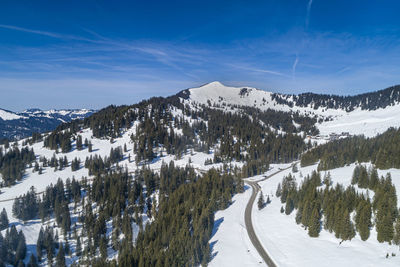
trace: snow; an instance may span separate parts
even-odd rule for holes
[[[0,110],[0,119],[5,120],[5,121],[8,120],[13,120],[22,118],[24,118],[12,112],[1,109]]]
[[[278,266],[360,266],[395,266],[400,264],[400,255],[398,246],[378,242],[376,238],[376,231],[373,229],[369,238],[367,241],[362,241],[358,235],[354,239],[339,244],[341,240],[337,239],[334,234],[324,230],[322,230],[318,238],[313,238],[309,237],[307,231],[295,223],[295,211],[289,215],[281,214],[280,210],[282,206],[280,199],[275,197],[275,192],[278,184],[282,181],[283,177],[291,173],[291,169],[288,169],[267,180],[260,183],[261,188],[264,195],[269,195],[271,203],[261,210],[258,210],[256,204],[253,208],[253,223],[257,234],[263,246]],[[350,183],[355,164],[330,171],[333,183],[340,183],[347,187]],[[391,174],[398,193],[400,188],[400,170],[384,170],[379,170],[379,175],[384,175],[389,171]],[[314,165],[303,168],[299,168],[299,172],[295,173],[298,185],[301,182],[300,173],[305,177],[318,167]],[[386,253],[393,254],[391,253],[399,254],[398,256],[386,258]],[[369,192],[371,198],[374,192]]]
[[[252,244],[249,238],[245,227],[244,216],[245,208],[252,192],[251,187],[245,185],[245,192],[234,196],[232,205],[226,209],[216,212],[215,217],[215,225],[213,231],[213,235],[210,241],[212,258],[209,266],[221,267],[226,266],[251,266],[260,265],[259,263],[262,259]]]
[[[229,111],[231,106],[235,105],[240,106],[248,106],[258,108],[262,110],[273,109],[273,110],[289,112],[298,112],[303,115],[312,116],[316,116],[323,119],[330,118],[330,121],[325,121],[316,125],[322,135],[327,135],[331,133],[337,133],[348,132],[352,135],[358,135],[363,134],[368,137],[372,137],[385,131],[391,127],[400,127],[400,103],[371,111],[358,108],[351,112],[347,112],[342,109],[330,109],[321,107],[317,109],[310,107],[299,107],[295,105],[291,108],[286,105],[277,103],[272,97],[272,93],[251,87],[234,87],[226,86],[219,82],[213,82],[197,88],[189,89],[191,102],[202,104],[208,106],[210,101],[212,106],[216,104]],[[245,88],[247,93],[241,94],[241,92]]]
[[[93,144],[93,151],[89,153],[87,147],[80,151],[76,149],[76,143],[72,142],[72,150],[67,153],[61,153],[55,154],[54,150],[51,150],[43,146],[43,141],[26,146],[30,149],[33,147],[37,160],[43,156],[49,159],[54,155],[58,158],[66,156],[69,163],[75,158],[81,159],[81,168],[73,173],[70,166],[62,170],[55,171],[53,167],[45,167],[41,175],[37,172],[33,172],[33,168],[27,168],[23,179],[13,186],[1,188],[0,199],[0,210],[5,208],[9,218],[10,224],[15,224],[18,230],[22,230],[25,235],[28,248],[27,260],[29,260],[30,253],[36,254],[36,245],[37,239],[40,229],[43,225],[52,225],[53,220],[47,221],[43,224],[40,219],[32,220],[25,223],[13,216],[12,211],[12,206],[15,198],[27,192],[33,185],[38,193],[42,192],[51,184],[55,184],[59,178],[65,182],[69,178],[74,178],[79,181],[84,177],[88,177],[88,169],[83,167],[86,157],[97,155],[102,157],[109,156],[111,148],[123,147],[127,144],[127,152],[124,152],[124,156],[123,160],[119,162],[119,166],[127,167],[130,173],[143,166],[135,163],[135,156],[132,149],[133,145],[130,138],[131,134],[136,134],[136,129],[137,121],[132,126],[132,127],[125,131],[120,138],[115,138],[113,144],[107,139],[94,138],[91,129],[84,129],[77,134],[82,136],[82,140],[88,139]],[[189,163],[199,173],[212,168],[220,168],[224,165],[222,163],[216,164],[204,165],[206,159],[214,159],[213,148],[210,154],[199,152],[195,152],[189,151],[179,159],[172,155],[167,155],[154,159],[152,163],[148,164],[148,167],[158,172],[163,162],[167,163],[174,161],[175,166],[185,167]],[[133,223],[133,238],[135,239],[139,231],[139,226]],[[144,214],[142,214],[144,225],[152,221]],[[110,251],[109,259],[117,257],[116,251]],[[244,163],[234,162],[231,164],[241,167]],[[23,140],[18,141],[19,148],[22,148]],[[73,251],[74,240],[70,240],[71,248]],[[129,162],[129,154],[132,158]],[[72,262],[70,258],[66,260]]]
[[[314,109],[310,107],[299,107],[295,106],[292,108],[286,105],[277,103],[275,100],[272,100],[272,93],[251,87],[234,87],[226,86],[219,82],[213,82],[197,88],[189,89],[190,95],[190,99],[196,103],[208,105],[208,99],[213,104],[217,104],[222,105],[223,102],[227,105],[250,106],[258,108],[262,110],[272,109],[274,110],[290,112],[291,111],[298,111],[302,114],[308,114],[330,116],[339,116],[347,113],[343,110],[329,109],[328,114],[324,108]]]
[[[86,109],[58,110],[53,109],[51,110],[29,109],[19,113],[17,113],[10,111],[4,110],[0,108],[0,119],[2,119],[6,121],[9,120],[26,119],[30,117],[37,117],[56,118],[59,116],[66,117],[70,117],[71,119],[76,118],[84,118],[88,113],[92,113],[95,111],[93,110]]]
[[[272,202],[259,212],[257,206],[253,207],[253,224],[260,241],[278,266],[329,266],[338,265],[387,266],[400,265],[400,251],[398,247],[377,242],[375,230],[371,231],[371,237],[364,243],[357,235],[352,241],[346,241],[339,245],[340,240],[336,239],[334,234],[322,230],[319,238],[310,238],[305,230],[294,222],[295,212],[288,216],[280,213],[281,204],[275,193],[277,185],[292,169],[288,169],[260,183],[263,193],[269,196]],[[298,111],[302,114],[309,114],[324,117],[332,117],[333,121],[328,121],[317,125],[323,136],[333,132],[340,133],[344,131],[354,134],[363,134],[373,136],[384,131],[390,127],[400,126],[400,105],[391,106],[373,111],[357,109],[351,112],[340,110],[305,107],[290,107],[276,103],[271,97],[272,93],[248,87],[244,94],[239,94],[243,88],[225,86],[217,81],[198,88],[189,89],[190,95],[188,102],[196,110],[195,104],[204,104],[208,106],[208,99],[213,104],[220,104],[222,109],[231,110],[232,105],[257,107],[262,110],[273,109],[283,111]],[[234,196],[232,204],[226,209],[215,213],[215,225],[210,243],[212,248],[212,259],[209,266],[258,266],[262,260],[250,241],[245,228],[244,217],[245,208],[251,194],[251,188],[246,186],[245,192]],[[37,192],[42,192],[51,183],[55,184],[59,178],[63,180],[74,177],[78,180],[88,176],[88,170],[83,167],[73,173],[70,166],[59,172],[48,166],[43,170],[43,174],[34,173],[32,168],[28,168],[22,181],[13,186],[1,189],[0,200],[0,209],[5,208],[11,223],[24,231],[28,247],[34,254],[38,234],[42,223],[39,219],[24,223],[12,216],[13,198],[25,193],[34,185]],[[139,167],[134,160],[135,156],[132,150],[133,145],[130,139],[131,134],[136,135],[136,123],[124,132],[121,137],[115,138],[113,143],[106,139],[94,138],[91,129],[84,129],[79,134],[83,140],[88,139],[93,144],[93,152],[89,153],[86,147],[78,152],[74,142],[72,152],[55,154],[57,158],[66,156],[70,163],[76,156],[83,163],[88,155],[108,156],[111,148],[122,147],[126,144],[128,149],[119,165],[126,166],[131,173]],[[156,171],[160,169],[162,162],[168,163],[174,161],[176,166],[185,166],[189,164],[199,172],[214,168],[221,168],[223,164],[204,165],[205,161],[214,157],[215,147],[208,153],[188,151],[180,160],[172,155],[159,156],[147,166]],[[330,171],[332,180],[345,186],[349,185],[355,164]],[[27,147],[32,147],[37,157],[44,156],[50,159],[56,151],[43,147],[43,142],[39,142]],[[398,193],[398,203],[400,203],[400,170],[392,169],[388,170],[377,170],[380,176],[390,172]],[[265,176],[287,167],[291,164],[272,164],[270,170],[264,174],[249,178],[249,180],[260,180]],[[85,114],[91,110],[65,111],[31,111],[32,114],[36,112],[49,116],[56,113],[67,116],[69,111],[76,114]],[[296,173],[297,183],[301,181],[300,172],[304,177],[318,167],[314,165],[302,168]],[[17,119],[22,116],[0,109],[0,118],[7,120]],[[191,124],[196,121],[183,114],[181,110],[173,109],[171,111],[175,117],[179,116]],[[399,256],[386,258],[386,253],[399,253]],[[242,168],[243,162],[232,162],[232,164]],[[133,232],[138,233],[138,226],[133,224]],[[117,257],[116,252],[110,251],[110,257]],[[356,188],[358,192],[367,193],[365,189]],[[174,128],[176,134],[183,134],[181,130]],[[373,197],[373,191],[368,191],[369,196]],[[145,215],[144,222],[151,222]],[[18,146],[23,147],[21,139]],[[106,222],[109,228],[112,222]],[[131,161],[127,160],[130,154]],[[327,140],[319,140],[323,143]]]
[[[288,215],[280,213],[281,204],[280,199],[275,197],[275,193],[277,186],[285,176],[292,172],[291,167],[260,183],[265,199],[267,195],[270,197],[271,203],[261,210],[258,209],[256,200],[253,208],[252,219],[256,233],[267,252],[278,266],[390,266],[398,266],[400,262],[400,252],[398,246],[378,242],[376,230],[373,229],[367,241],[362,241],[358,234],[350,241],[346,241],[339,245],[340,241],[332,233],[322,230],[318,238],[309,237],[307,231],[295,222],[295,211]],[[261,260],[257,254],[252,254],[255,249],[249,240],[244,225],[244,210],[251,193],[248,188],[245,193],[234,196],[234,203],[225,210],[217,212],[215,216],[216,224],[211,242],[213,256],[209,266],[257,266]],[[329,171],[333,182],[333,187],[337,183],[347,186],[351,184],[351,179],[355,164]],[[387,172],[391,173],[393,182],[399,193],[400,187],[400,170],[395,169],[378,170],[379,176],[385,176]],[[272,164],[270,169],[264,174],[248,178],[252,181],[260,180],[266,176],[288,167],[291,164]],[[303,168],[299,167],[299,172],[294,174],[298,183],[313,171],[317,169],[317,164]],[[366,194],[367,190],[355,187],[357,191]],[[373,197],[373,191],[368,191],[369,197]],[[329,172],[321,172],[322,178]],[[385,258],[388,252],[390,258]],[[366,163],[367,168],[372,164]],[[392,253],[397,254],[393,258]],[[299,177],[301,172],[303,178]]]
[[[363,134],[367,137],[372,137],[378,134],[382,133],[391,127],[399,127],[400,125],[400,105],[398,104],[393,106],[389,106],[372,111],[357,109],[342,116],[336,118],[332,121],[324,122],[321,124],[317,125],[322,135],[326,135],[332,132],[336,133],[347,132],[354,135],[359,135]]]

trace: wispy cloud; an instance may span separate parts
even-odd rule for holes
[[[382,42],[378,38],[370,39],[344,34],[310,32],[304,33],[304,28],[286,32],[266,38],[251,39],[233,43],[216,45],[185,42],[113,39],[89,30],[82,29],[82,36],[64,34],[0,24],[1,29],[11,30],[55,38],[64,42],[45,42],[40,46],[0,44],[0,87],[0,91],[4,97],[0,98],[0,107],[15,108],[5,105],[31,105],[31,98],[40,103],[38,98],[26,97],[20,104],[11,89],[35,92],[51,92],[54,88],[57,92],[52,99],[50,94],[46,95],[48,103],[56,103],[61,99],[66,100],[57,104],[61,107],[69,100],[74,103],[72,98],[59,98],[60,92],[72,92],[76,95],[87,90],[95,99],[96,107],[100,107],[106,103],[135,103],[138,94],[142,98],[158,95],[164,95],[213,80],[219,80],[235,86],[235,81],[249,81],[241,84],[276,91],[293,93],[312,90],[322,92],[329,89],[329,93],[347,93],[346,88],[365,90],[383,88],[396,82],[400,74],[398,63],[400,59],[400,48],[395,41],[391,42]],[[101,91],[102,97],[95,94]],[[312,0],[307,4],[311,8]],[[16,99],[11,99],[13,93]],[[343,90],[336,92],[332,89]],[[115,94],[116,89],[121,93]]]
[[[351,67],[349,66],[347,66],[340,69],[340,70],[336,72],[336,74],[340,74],[345,72],[351,70]]]
[[[177,49],[166,43],[161,45],[143,41],[139,43],[119,40],[113,40],[105,37],[93,31],[86,29],[81,29],[96,38],[94,39],[88,38],[76,35],[63,34],[46,31],[32,29],[11,25],[0,24],[0,28],[49,37],[63,40],[76,41],[80,42],[93,43],[94,47],[83,46],[84,50],[87,53],[102,50],[114,55],[115,56],[118,54],[123,53],[124,55],[120,57],[119,60],[125,60],[132,57],[137,60],[136,64],[143,64],[142,60],[145,59],[140,55],[150,56],[151,58],[147,57],[147,62],[155,61],[161,64],[181,72],[185,76],[197,79],[198,77],[185,70],[180,64],[188,58],[192,60],[195,58],[199,61],[201,60],[201,56],[197,56],[186,49]],[[62,57],[67,61],[82,61],[86,58],[85,54],[80,60],[76,56],[68,57]],[[58,47],[52,56],[60,59],[60,54],[65,53]],[[66,51],[71,52],[71,45],[66,47],[65,46]],[[118,58],[110,58],[110,61],[119,61]],[[40,62],[39,66],[42,67],[46,65]],[[45,58],[40,58],[39,61],[48,60]],[[80,53],[80,51],[72,51],[75,54]],[[76,48],[76,44],[72,44],[72,48]],[[46,52],[50,58],[51,52]],[[93,63],[93,61],[86,61],[86,63]],[[54,61],[54,58],[50,60]]]
[[[12,30],[39,35],[55,38],[60,39],[64,39],[84,41],[91,42],[97,42],[97,41],[79,36],[74,35],[62,34],[51,32],[26,28],[10,25],[0,24],[0,28]]]
[[[308,4],[307,5],[307,10],[305,24],[306,29],[308,29],[310,19],[311,9],[313,1],[314,0],[309,0]]]

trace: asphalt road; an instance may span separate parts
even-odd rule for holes
[[[251,241],[254,246],[266,264],[271,267],[276,267],[276,265],[267,253],[260,242],[257,236],[253,227],[252,218],[251,213],[252,215],[252,209],[254,205],[255,200],[260,190],[258,183],[267,179],[287,169],[292,168],[293,164],[290,167],[280,170],[268,176],[266,176],[262,179],[257,181],[245,181],[245,183],[251,186],[253,190],[252,189],[252,194],[246,207],[245,212],[245,223],[248,234]]]

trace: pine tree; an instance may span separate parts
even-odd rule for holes
[[[293,164],[292,168],[292,172],[295,173],[299,172],[298,171],[298,169],[297,164]]]
[[[41,228],[39,234],[36,246],[36,252],[38,259],[38,261],[41,261],[42,255],[42,251],[44,243],[44,237],[43,228]]]
[[[4,207],[2,211],[0,214],[0,231],[4,230],[4,229],[8,228],[9,222],[6,210],[5,209]]]
[[[330,186],[332,183],[331,175],[329,171],[325,177],[324,176],[324,181],[323,181],[326,186]]]
[[[355,236],[355,232],[353,223],[351,221],[349,213],[346,209],[345,212],[344,211],[343,216],[341,222],[341,228],[340,237],[344,240],[350,240]]]
[[[297,210],[295,220],[297,224],[300,224],[302,220],[302,216],[303,208],[304,207],[300,206],[299,207]]]
[[[368,201],[366,204],[360,204],[361,206],[357,209],[356,220],[356,227],[359,233],[362,240],[364,241],[368,239],[370,234],[371,218],[371,206]]]
[[[311,215],[309,224],[308,233],[310,237],[317,237],[319,236],[320,228],[320,215],[318,210],[317,207],[314,207],[314,208]]]
[[[100,253],[103,260],[105,260],[107,257],[107,241],[105,237],[104,237],[100,239]]]
[[[38,264],[36,258],[32,253],[29,261],[27,265],[27,267],[38,267]]]
[[[374,190],[378,184],[379,182],[379,178],[378,173],[376,169],[377,168],[372,167],[372,169],[370,171],[369,188],[372,190]]]
[[[301,223],[307,228],[309,225],[310,218],[312,213],[310,202],[307,200],[305,200],[305,202],[303,206],[303,209],[301,217]]]
[[[294,207],[294,202],[292,197],[292,193],[289,193],[286,199],[285,214],[288,215],[293,211]]]
[[[261,210],[264,206],[264,199],[262,191],[260,191],[260,195],[258,201],[258,209]]]
[[[377,240],[382,243],[383,242],[391,242],[393,239],[394,234],[393,223],[391,216],[387,214],[388,215],[384,215],[380,223],[377,222]]]
[[[56,266],[59,267],[63,267],[67,266],[65,264],[65,253],[64,248],[62,244],[59,245],[59,250],[57,255],[56,258]]]
[[[396,245],[400,245],[400,218],[397,218],[395,226],[395,232],[393,240]]]
[[[83,146],[82,148],[82,136],[80,135],[77,136],[76,144],[77,150],[82,150]]]
[[[22,231],[23,230],[21,230],[18,235],[18,245],[16,250],[15,257],[17,261],[21,260],[25,260],[24,259],[26,255],[26,249],[27,251],[25,237]]]
[[[76,256],[79,257],[81,256],[82,249],[81,244],[80,237],[78,237],[77,240],[75,252]]]
[[[88,152],[92,152],[93,146],[91,142],[92,141],[89,141],[88,146]]]
[[[368,175],[366,168],[367,167],[361,166],[360,167],[360,171],[358,181],[358,186],[361,188],[368,188],[368,187],[370,183]]]
[[[276,193],[276,197],[281,197],[282,193],[281,183],[279,183],[277,187]]]

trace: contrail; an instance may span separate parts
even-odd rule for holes
[[[309,30],[308,29],[310,17],[311,9],[313,1],[314,0],[309,0],[307,5],[307,9],[305,21],[305,31]],[[293,80],[295,80],[296,72],[296,68],[299,61],[299,50],[296,54],[296,57],[294,62],[292,66],[292,76]],[[304,47],[304,38],[301,43],[301,47],[300,49],[301,51]]]
[[[294,62],[292,66],[292,78],[295,79],[296,69],[297,63],[298,65],[299,59],[298,55],[296,52],[296,57]]]
[[[314,0],[309,0],[307,7],[306,22],[306,29],[308,28],[310,16],[311,8],[313,1]]]

